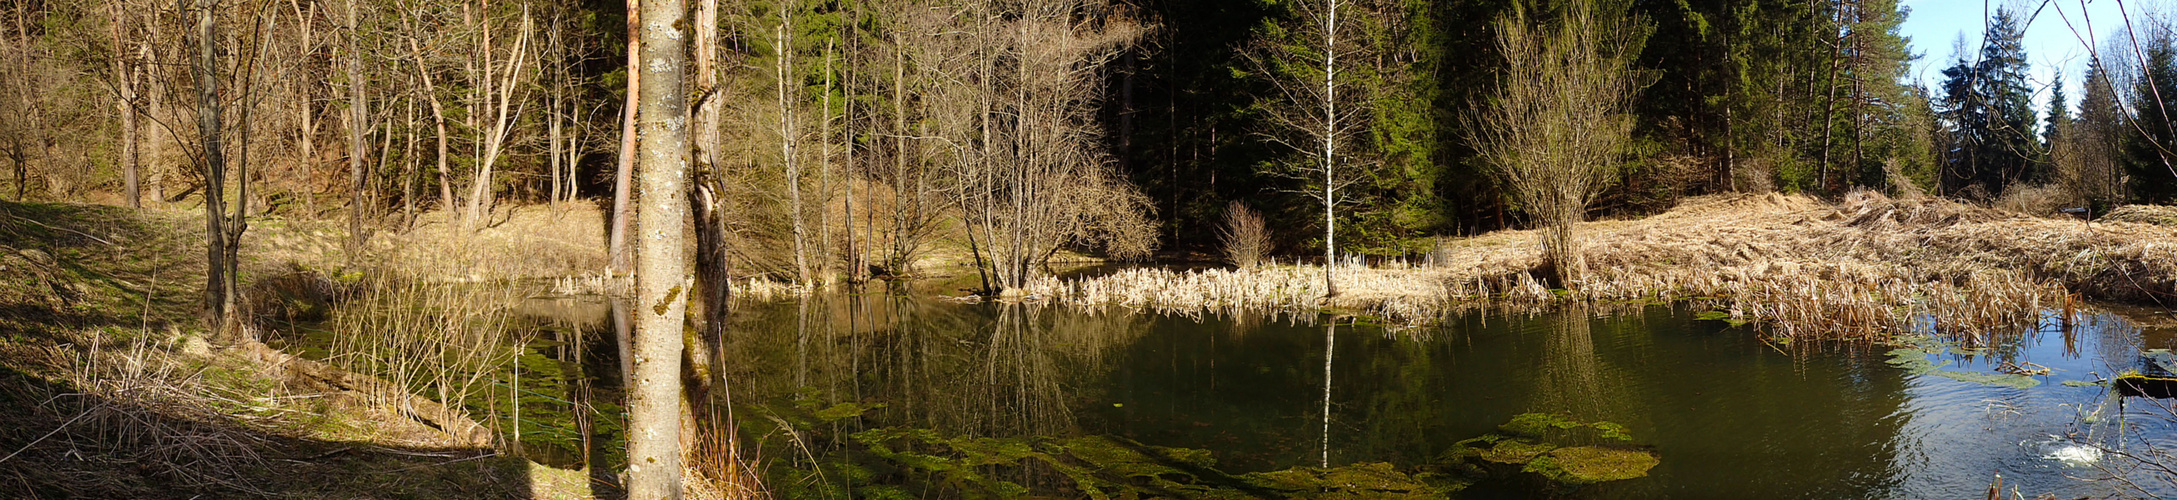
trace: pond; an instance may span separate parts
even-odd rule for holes
[[[867,293],[819,295],[802,301],[738,305],[724,338],[708,339],[704,352],[715,364],[699,415],[740,422],[745,455],[766,459],[766,485],[782,497],[902,494],[935,498],[1020,490],[1064,496],[1082,495],[1082,482],[1068,466],[977,459],[977,446],[1049,451],[1081,444],[1084,435],[1142,450],[1184,449],[1195,483],[1216,483],[1201,471],[1232,475],[1380,463],[1400,477],[1454,489],[1463,498],[1982,498],[1997,474],[2026,496],[2090,497],[2172,493],[2171,483],[2127,455],[2169,464],[2177,420],[2165,400],[2123,396],[2097,381],[2139,366],[2139,351],[2177,340],[2110,314],[2084,312],[2068,325],[2052,313],[2042,329],[1983,342],[1922,340],[1923,350],[1848,343],[1784,346],[1684,305],[1624,305],[1533,314],[1467,314],[1428,328],[1385,328],[1363,318],[1270,314],[1187,317],[1133,311],[958,303],[873,290]],[[524,448],[548,463],[577,465],[586,448],[607,469],[617,455],[616,424],[550,421],[579,400],[610,415],[619,371],[611,302],[597,296],[530,299],[519,310],[547,331],[525,356],[529,370],[583,380],[579,385],[534,374]],[[1611,422],[1631,436],[1610,445],[1659,458],[1643,477],[1577,486],[1459,457],[1478,437],[1501,435],[1522,414],[1550,414],[1569,422]],[[1078,456],[1049,460],[1089,468],[1123,467]],[[970,475],[919,462],[931,457],[956,459]],[[2049,371],[2039,376],[2002,375],[2004,363]]]

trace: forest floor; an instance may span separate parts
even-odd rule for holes
[[[108,206],[0,203],[0,423],[0,498],[587,498],[592,486],[583,471],[560,470],[496,452],[488,433],[477,433],[474,422],[448,420],[444,408],[385,390],[382,384],[251,343],[213,348],[200,319],[204,257],[202,213],[176,210],[135,211]],[[517,211],[460,245],[432,237],[447,224],[427,219],[417,232],[380,238],[372,247],[403,250],[373,264],[385,269],[463,278],[560,276],[603,268],[600,252],[566,228],[598,228],[595,209]],[[308,272],[340,277],[344,221],[298,222],[254,219],[242,255],[244,287],[258,294],[275,277]],[[255,307],[297,305],[288,299],[260,299]]]
[[[1250,270],[1132,270],[1089,279],[1043,281],[1034,292],[1050,300],[1089,307],[1130,306],[1186,313],[1216,313],[1241,308],[1348,310],[1398,323],[1423,324],[1455,311],[1491,307],[1549,307],[1577,297],[1587,303],[1695,300],[1713,304],[1730,319],[1754,322],[1779,338],[1882,340],[1930,324],[1939,332],[1975,338],[2035,324],[2047,310],[2073,310],[2082,299],[2163,306],[2177,304],[2177,232],[2163,224],[2177,221],[2177,211],[2151,207],[2127,207],[2091,224],[2078,219],[2034,217],[1936,199],[1896,199],[1859,191],[1836,203],[1792,195],[1717,195],[1689,199],[1666,213],[1639,219],[1586,222],[1578,227],[1590,273],[1580,283],[1548,285],[1535,231],[1501,231],[1468,238],[1447,238],[1425,261],[1336,268],[1337,295],[1326,297],[1319,266],[1268,266]]]

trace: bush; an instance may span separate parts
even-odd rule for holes
[[[1263,216],[1237,200],[1228,204],[1224,226],[1219,233],[1223,252],[1227,261],[1243,269],[1257,267],[1266,255],[1270,245],[1270,238]]]

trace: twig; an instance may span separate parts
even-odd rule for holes
[[[425,464],[408,467],[400,469],[396,469],[390,472],[401,472],[421,468],[442,466],[469,461],[500,456],[496,451],[471,457],[463,458],[432,464]]]

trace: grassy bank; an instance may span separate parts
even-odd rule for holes
[[[553,469],[502,453],[465,415],[394,389],[381,381],[274,351],[256,343],[217,348],[205,342],[200,311],[204,264],[201,214],[176,211],[136,211],[104,206],[0,203],[0,422],[0,498],[217,498],[274,496],[308,498],[577,498],[589,496],[590,483],[582,472]],[[339,269],[341,236],[331,223],[254,220],[243,254],[244,288],[251,290],[252,314],[290,314],[294,305],[270,291],[302,269]],[[534,250],[493,261],[494,246],[536,248],[538,243],[508,235],[503,242],[475,244],[435,261],[412,255],[384,260],[409,269],[547,273],[580,266],[579,259],[538,259]],[[423,232],[383,237],[374,245],[403,246]],[[500,227],[522,223],[520,213]]]
[[[2005,332],[2040,322],[2042,311],[2073,308],[2078,298],[2152,304],[2169,299],[2177,282],[2177,234],[2160,225],[2122,220],[2098,222],[2030,217],[1934,199],[1896,200],[1863,191],[1834,204],[1796,195],[1730,195],[1693,198],[1666,213],[1644,219],[1588,222],[1580,225],[1591,273],[1588,281],[1553,290],[1538,279],[1542,262],[1534,231],[1507,231],[1444,241],[1426,265],[1343,266],[1336,272],[1339,295],[1325,298],[1319,266],[1272,266],[1250,270],[1173,271],[1146,269],[1081,280],[1045,280],[1035,292],[1059,302],[1087,307],[1126,306],[1175,311],[1216,312],[1238,307],[1360,310],[1399,322],[1424,323],[1448,312],[1479,307],[1544,307],[1559,300],[1712,300],[1732,317],[1756,321],[1779,337],[1879,339],[1920,326],[1968,338]]]

